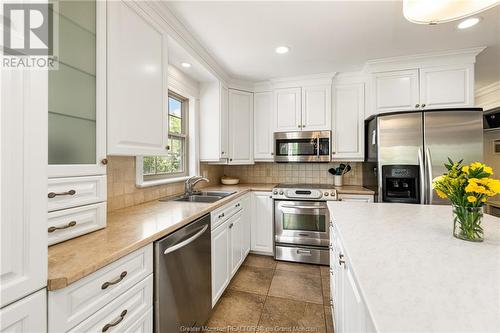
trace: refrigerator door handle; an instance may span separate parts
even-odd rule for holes
[[[419,168],[420,175],[419,177],[420,187],[419,191],[420,199],[420,204],[426,204],[427,193],[426,188],[426,175],[424,163],[423,152],[422,148],[419,148],[418,151],[418,156],[417,156]]]
[[[425,161],[427,168],[426,172],[427,178],[427,204],[431,204],[433,200],[433,193],[432,180],[433,182],[432,173],[432,165],[430,149],[426,147],[426,152]]]

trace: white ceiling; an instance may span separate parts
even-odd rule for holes
[[[455,22],[435,26],[417,25],[406,21],[402,14],[402,3],[398,1],[325,1],[321,2],[299,1],[292,2],[236,1],[223,2],[201,1],[168,1],[167,6],[194,36],[233,78],[242,80],[259,81],[272,78],[330,72],[340,72],[360,70],[366,60],[388,57],[479,46],[489,47],[478,58],[476,77],[476,87],[480,87],[500,79],[500,5],[480,14],[483,19],[479,25],[466,30],[457,30]],[[274,48],[279,45],[288,45],[291,49],[290,53],[281,56],[274,53]]]

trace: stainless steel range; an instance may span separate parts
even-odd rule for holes
[[[275,239],[275,259],[289,261],[329,265],[329,226],[330,218],[326,201],[337,201],[337,193],[332,185],[316,184],[279,184],[273,190],[274,207],[275,215],[274,219]]]

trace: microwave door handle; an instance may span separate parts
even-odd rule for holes
[[[317,160],[321,159],[320,158],[320,140],[319,135],[316,139],[317,147],[316,146],[317,152],[316,152],[317,154]]]

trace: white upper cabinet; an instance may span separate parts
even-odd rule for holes
[[[254,159],[257,161],[273,161],[273,131],[272,92],[260,92],[254,94]]]
[[[42,70],[18,70],[1,70],[0,75],[1,84],[0,145],[0,180],[1,186],[0,221],[0,245],[1,249],[0,274],[0,308],[46,286],[47,280],[47,212],[48,118],[48,85],[47,72]],[[2,309],[1,326],[3,330],[10,320],[17,319],[8,315],[9,311]],[[21,332],[22,322],[20,327],[11,330]],[[39,327],[42,332],[45,327]],[[30,305],[28,311],[32,310]]]
[[[147,13],[135,2],[119,0],[107,2],[107,28],[107,68],[108,72],[107,81],[108,106],[107,113],[107,139],[109,155],[165,155],[168,137],[168,89],[167,80],[168,74],[167,37],[165,29],[152,18],[155,14]]]
[[[415,110],[418,106],[419,102],[419,98],[418,69],[408,70],[386,72],[374,73],[372,77],[372,105],[374,114],[378,114],[387,112]]]
[[[238,90],[229,89],[229,158],[229,164],[254,164],[253,155],[253,93],[246,92]]]
[[[48,76],[48,174],[49,178],[60,177],[101,175],[106,174],[106,38],[106,1],[60,1],[58,12],[53,12],[59,21],[60,28],[58,69],[49,71]]]
[[[274,132],[297,131],[301,130],[302,123],[301,114],[301,88],[286,88],[284,89],[275,89],[274,92],[275,107],[274,112]]]
[[[228,102],[229,104],[228,96],[229,92],[227,86],[221,84],[220,91],[220,157],[228,159],[229,153],[229,111]]]
[[[454,65],[424,68],[420,69],[420,101],[421,107],[425,109],[444,108],[465,107],[474,106],[474,66],[471,64],[466,66],[462,65],[458,66]]]
[[[199,124],[200,132],[200,160],[210,162],[219,162],[222,158],[225,162],[229,157],[229,125],[228,102],[228,87],[218,81],[213,82],[207,82],[200,84],[200,120]]]
[[[364,160],[364,122],[365,100],[365,83],[348,83],[346,84],[335,84],[333,89],[334,93],[333,124],[333,154],[332,156],[334,160],[347,160],[351,161],[360,160]]]
[[[302,87],[302,121],[301,126],[302,130],[310,131],[317,130],[331,130],[331,85],[321,85],[319,86]]]
[[[370,76],[370,93],[366,116],[374,115],[388,112],[407,111],[418,111],[432,109],[465,108],[474,106],[474,65],[477,55],[485,49],[481,47],[447,52],[387,59],[380,59],[367,62],[365,70]]]

